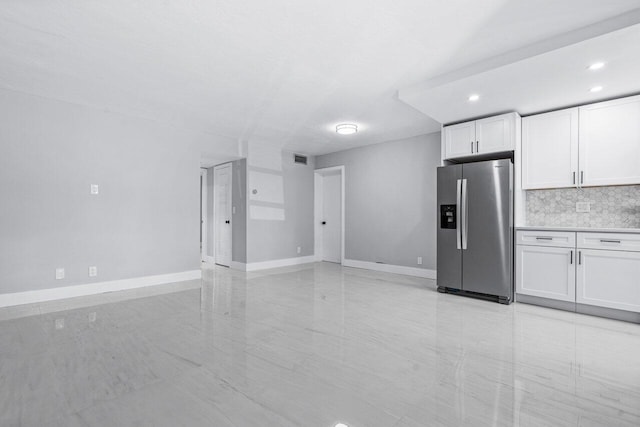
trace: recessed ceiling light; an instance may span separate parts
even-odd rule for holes
[[[470,101],[473,102],[478,101],[480,97],[476,94],[473,94],[468,97],[469,102]]]
[[[603,68],[605,64],[604,62],[598,62],[591,64],[588,68],[588,69],[593,71],[596,70]]]
[[[342,423],[338,423],[334,426],[337,427],[349,427],[346,424]]]
[[[595,86],[591,88],[590,91],[591,92],[593,93],[601,91],[604,88],[601,86]]]
[[[342,123],[344,124],[338,124],[336,127],[336,132],[343,135],[347,135],[356,133],[358,130],[358,128],[356,124],[346,123]]]

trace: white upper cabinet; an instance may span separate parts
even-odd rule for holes
[[[498,152],[514,151],[519,127],[520,116],[515,112],[482,119],[443,127],[442,136],[443,159],[450,159],[462,157],[467,157]]]
[[[443,132],[444,144],[444,152],[448,154],[446,158],[462,157],[472,155],[472,150],[475,150],[473,144],[475,144],[475,122],[468,122],[445,127]]]
[[[578,176],[578,157],[579,111],[578,107],[522,118],[522,183],[523,189],[540,189],[570,187],[576,185]]]
[[[640,96],[634,96],[580,107],[580,185],[585,186],[594,186],[636,184],[640,183]]]
[[[478,120],[476,122],[476,149],[479,154],[486,153],[508,151],[514,150],[515,144],[515,129],[516,113],[510,113]]]
[[[535,189],[640,184],[640,95],[527,117],[522,120],[522,189]]]

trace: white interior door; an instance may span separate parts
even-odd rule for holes
[[[200,203],[200,235],[201,257],[201,261],[205,262],[206,258],[207,244],[207,173],[206,169],[201,169],[200,174],[200,188],[201,192]]]
[[[215,263],[224,266],[229,266],[232,260],[232,227],[231,223],[232,215],[232,185],[232,167],[230,163],[214,168],[214,219]]]
[[[342,216],[342,178],[340,173],[323,175],[322,193],[322,260],[331,262],[340,263],[342,257],[341,250]]]

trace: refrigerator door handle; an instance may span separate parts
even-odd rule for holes
[[[456,203],[456,242],[458,250],[462,249],[461,244],[462,244],[461,225],[461,198],[462,180],[458,178],[457,182]]]
[[[468,216],[468,203],[467,186],[467,179],[462,179],[461,198],[462,205],[461,207],[462,221],[461,231],[462,249],[465,250],[467,249],[467,238]]]

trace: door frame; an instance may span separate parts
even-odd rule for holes
[[[208,197],[207,199],[208,192],[207,173],[207,169],[201,167],[200,171],[201,187],[201,193],[200,197],[201,203],[201,222],[200,226],[201,234],[201,262],[208,262],[209,258],[207,255],[208,237],[207,239],[208,231]]]
[[[341,184],[341,247],[340,265],[344,265],[345,259],[345,204],[346,200],[345,187],[345,165],[314,169],[314,255],[316,263],[322,261],[322,243],[323,237],[321,221],[322,221],[323,205],[322,179],[326,175],[331,175],[337,172],[340,176]]]
[[[232,222],[229,233],[230,238],[231,252],[231,259],[228,268],[233,262],[233,206],[232,198],[233,196],[233,162],[229,162],[214,166],[214,182],[212,191],[213,199],[213,248],[212,255],[214,264],[217,264],[216,251],[216,244],[219,232],[217,234],[215,227],[217,223],[216,220],[219,214],[217,205],[216,188],[215,182],[216,170],[226,167],[230,167],[230,171],[229,188],[230,186],[232,196],[229,202],[228,209],[228,215]]]

